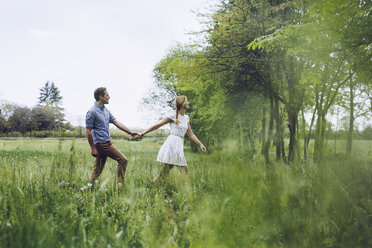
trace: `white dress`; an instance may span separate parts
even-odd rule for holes
[[[187,166],[186,161],[184,155],[184,137],[186,133],[188,128],[189,118],[187,115],[181,116],[183,115],[178,115],[179,124],[176,126],[176,118],[175,114],[168,117],[174,121],[170,125],[170,134],[160,149],[157,158],[158,162],[180,166]]]

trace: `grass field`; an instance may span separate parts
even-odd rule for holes
[[[138,142],[114,140],[114,144],[129,158],[125,187],[118,188],[115,181],[116,163],[109,159],[98,183],[91,185],[87,183],[95,160],[90,155],[90,150],[86,139],[64,140],[41,139],[0,140],[0,247],[372,247],[372,160],[370,154],[371,142],[361,143],[354,141],[356,151],[360,151],[357,147],[365,149],[361,154],[348,158],[338,153],[328,157],[324,163],[288,166],[280,163],[268,168],[264,166],[263,159],[259,157],[254,161],[247,161],[232,150],[228,152],[216,151],[211,154],[192,153],[186,146],[186,156],[190,169],[188,177],[182,176],[176,168],[167,178],[156,185],[151,182],[161,165],[154,160],[163,140],[148,139]]]

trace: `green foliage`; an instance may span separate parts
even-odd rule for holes
[[[361,76],[365,77],[367,85],[371,78],[372,74],[370,69],[372,65],[372,55],[371,50],[372,38],[370,34],[372,31],[372,18],[370,17],[372,4],[371,1],[350,1],[346,0],[336,1],[320,1],[315,1],[309,13],[323,28],[327,30],[332,37],[337,40],[339,45],[338,49],[347,56],[348,60],[352,66],[354,71],[358,72]]]
[[[11,116],[9,117],[8,122],[10,126],[10,130],[19,132],[23,134],[32,130],[32,116],[31,111],[29,108],[25,107],[16,107],[13,112]]]
[[[47,81],[44,86],[40,89],[40,95],[38,99],[38,105],[40,108],[45,109],[45,111],[39,112],[42,113],[48,113],[48,112],[52,113],[52,118],[56,122],[57,126],[62,126],[64,119],[63,108],[61,107],[63,98],[60,93],[60,90],[55,86],[54,82],[51,82]],[[40,116],[40,113],[38,116],[38,126],[49,125],[45,123],[49,123],[51,121],[50,114],[47,115],[49,116]]]
[[[169,93],[166,101],[171,102],[174,95],[186,94],[192,103],[191,115],[197,134],[208,145],[220,149],[222,139],[233,137],[240,142],[242,148],[247,147],[243,137],[252,136],[253,130],[260,130],[262,144],[274,141],[277,146],[277,159],[280,151],[284,157],[282,134],[286,132],[282,127],[288,127],[289,135],[289,162],[300,158],[298,135],[298,114],[302,114],[302,136],[308,142],[315,127],[315,144],[316,158],[322,159],[329,113],[335,104],[342,105],[345,109],[356,110],[350,114],[352,119],[368,113],[366,105],[370,105],[368,98],[370,94],[369,90],[362,97],[356,93],[368,88],[371,77],[371,35],[370,1],[324,1],[320,0],[298,1],[221,1],[212,13],[206,15],[205,28],[198,43],[191,46],[178,46],[170,50],[154,69],[154,76],[157,86]],[[349,95],[346,87],[350,80],[350,73],[357,87]],[[257,115],[260,111],[257,106],[261,106],[264,113],[267,106],[269,115],[268,125],[266,127],[266,114]],[[263,118],[261,122],[257,119],[243,118],[252,113]],[[314,116],[309,124],[305,117],[309,112]],[[360,102],[347,100],[348,96]],[[160,97],[154,97],[152,103],[156,102]],[[267,163],[270,158],[266,152]],[[307,132],[305,127],[311,127]],[[274,120],[276,127],[274,133]]]
[[[58,107],[61,105],[62,101],[62,97],[59,90],[55,85],[54,82],[51,82],[51,84],[48,80],[42,88],[40,88],[40,95],[38,99],[38,105],[43,107],[47,106],[52,107]]]
[[[371,192],[372,161],[362,156],[350,159],[341,155],[330,157],[326,163],[287,166],[280,163],[266,169],[262,158],[252,162],[239,158],[237,149],[205,155],[190,153],[190,147],[185,148],[190,171],[187,177],[182,176],[177,169],[172,170],[169,176],[157,185],[152,184],[152,179],[160,167],[155,158],[161,142],[145,138],[142,142],[114,141],[115,145],[129,158],[125,188],[117,188],[115,181],[116,163],[109,159],[99,181],[93,185],[86,184],[94,162],[87,140],[41,140],[1,141],[0,164],[0,247],[138,247],[371,247]]]
[[[69,128],[70,128],[69,123],[62,123],[63,119],[63,114],[60,108],[50,107],[46,106],[42,107],[41,106],[37,106],[31,109],[27,107],[19,107],[21,106],[7,104],[4,108],[1,109],[6,110],[3,117],[0,114],[0,132],[7,136],[11,136],[10,133],[15,132],[20,132],[24,136],[30,136],[39,137],[39,135],[33,135],[36,133],[47,133],[51,134],[55,131],[58,130],[59,135],[64,131]],[[46,137],[45,135],[42,137]]]
[[[363,138],[368,140],[372,140],[372,126],[367,126],[362,132],[362,136]]]
[[[36,107],[31,110],[32,115],[33,129],[37,131],[44,130],[51,130],[55,128],[57,123],[55,112],[52,108],[46,107]]]

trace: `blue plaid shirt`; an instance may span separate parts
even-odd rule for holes
[[[86,116],[86,128],[92,128],[92,135],[94,144],[110,141],[110,134],[109,123],[114,123],[112,122],[116,119],[115,118],[106,107],[102,106],[95,102],[94,104],[87,113]]]

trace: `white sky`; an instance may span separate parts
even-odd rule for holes
[[[166,55],[166,50],[173,46],[178,42],[187,43],[191,37],[185,34],[190,31],[197,31],[201,29],[196,14],[191,11],[204,10],[214,2],[210,0],[137,0],[133,1],[113,0],[0,0],[0,99],[23,106],[32,107],[36,105],[40,90],[47,80],[54,82],[61,92],[67,120],[76,125],[80,122],[84,124],[85,114],[94,102],[93,92],[97,87],[106,86],[111,97],[108,108],[117,119],[129,127],[146,127],[144,113],[138,113],[138,107],[143,96],[152,83],[152,71],[156,63]]]

